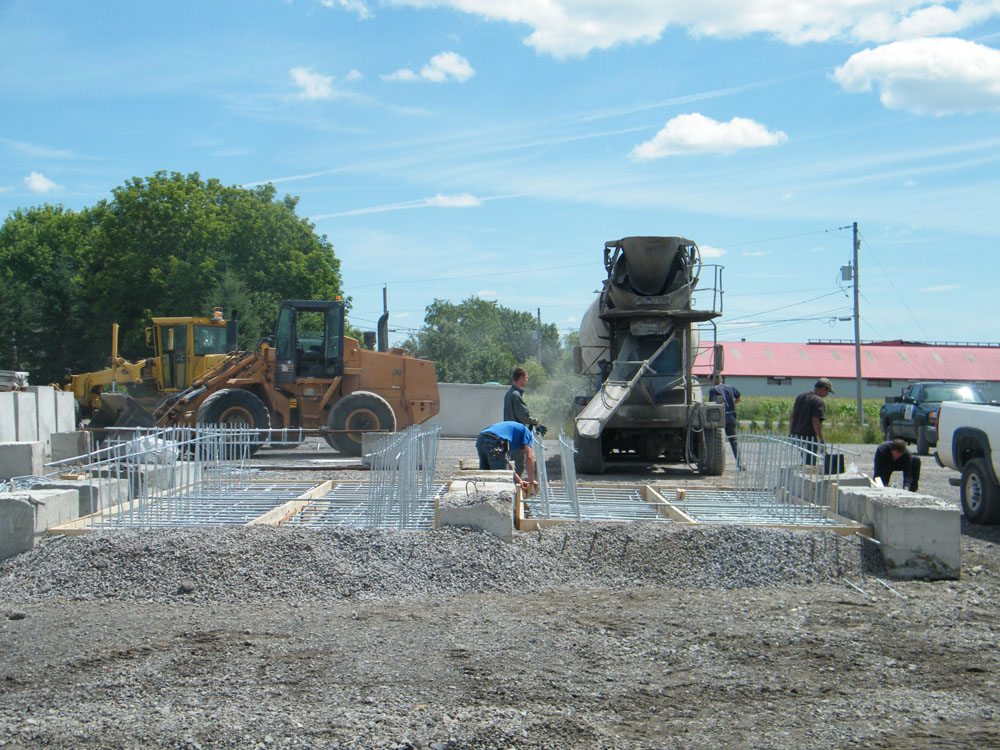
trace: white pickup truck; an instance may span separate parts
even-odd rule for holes
[[[968,519],[975,523],[1000,523],[1000,437],[1000,405],[951,402],[943,402],[937,424],[938,439],[935,457],[938,464],[961,472],[960,489],[962,508]]]

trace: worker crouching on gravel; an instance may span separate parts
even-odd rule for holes
[[[530,481],[522,480],[514,471],[514,480],[523,491],[528,491],[533,487],[537,488],[538,484],[534,479],[534,467],[533,440],[530,428],[518,422],[512,421],[504,421],[489,426],[479,434],[476,443],[480,469],[504,469],[510,467],[510,454],[523,449],[526,471]]]
[[[874,458],[874,475],[882,481],[883,486],[888,487],[892,473],[899,470],[903,475],[903,488],[917,493],[921,466],[919,457],[909,453],[905,441],[899,438],[882,443],[876,450]]]

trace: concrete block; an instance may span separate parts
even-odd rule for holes
[[[33,489],[40,489],[67,490],[76,492],[78,496],[78,517],[86,516],[103,509],[110,508],[125,502],[132,497],[129,491],[129,482],[124,479],[86,479],[84,480],[51,480],[35,484]]]
[[[81,431],[70,431],[68,432],[54,432],[51,436],[51,461],[56,462],[87,455],[90,451],[90,433]]]
[[[14,392],[0,392],[0,443],[9,442],[13,442],[17,440],[17,435]]]
[[[427,424],[440,424],[442,437],[475,437],[487,426],[501,421],[503,417],[503,398],[510,385],[490,385],[439,383],[438,387],[441,407],[439,414],[429,420]]]
[[[18,494],[0,494],[0,560],[4,560],[20,553],[31,549],[34,543],[34,510],[27,495]]]
[[[51,446],[50,435],[56,430],[56,408],[55,391],[52,386],[28,386],[27,392],[35,394],[36,410],[37,440],[43,443],[46,454],[50,454]]]
[[[838,505],[840,514],[872,527],[882,553],[888,574],[901,578],[954,579],[961,577],[960,543],[961,537],[961,511],[950,503],[935,497],[893,488],[845,488],[838,489]]]
[[[514,533],[513,518],[513,492],[509,490],[493,491],[485,488],[468,494],[463,490],[453,490],[442,495],[438,502],[436,521],[438,527],[452,526],[470,528],[490,533],[506,542],[512,541]]]
[[[12,442],[0,443],[0,479],[8,479],[13,477],[42,475],[43,469],[43,451],[41,442]]]
[[[75,397],[73,393],[68,391],[54,390],[56,409],[56,426],[54,431],[60,433],[71,432],[77,430],[77,405]]]
[[[29,491],[0,495],[0,559],[5,559],[33,547],[44,535],[47,528],[69,522],[78,517],[79,503],[79,494],[73,490],[42,490],[34,489]]]
[[[38,441],[36,395],[31,392],[13,392],[17,435],[17,440],[23,442]]]

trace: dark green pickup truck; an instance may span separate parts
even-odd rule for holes
[[[930,447],[937,445],[937,419],[941,403],[947,401],[978,403],[987,403],[987,399],[975,386],[952,382],[918,382],[904,388],[901,396],[887,397],[880,411],[880,425],[886,440],[898,438],[917,445],[917,452],[921,455],[928,455]]]

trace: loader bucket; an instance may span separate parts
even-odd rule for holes
[[[101,403],[100,412],[104,412],[104,419],[100,420],[108,426],[121,427],[155,427],[156,423],[152,415],[129,395],[124,393],[104,393],[100,395]]]

